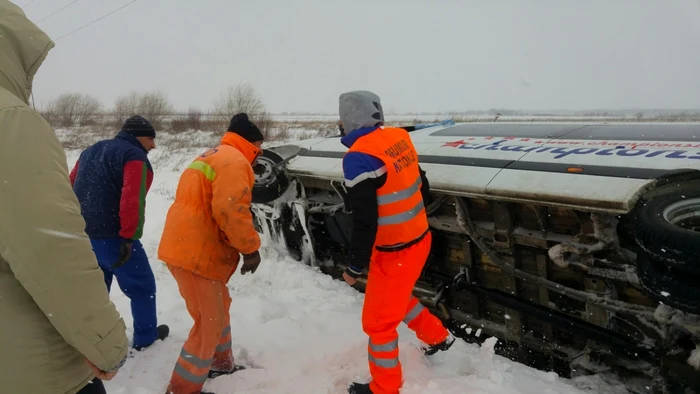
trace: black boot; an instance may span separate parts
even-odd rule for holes
[[[169,326],[168,326],[164,324],[158,326],[157,329],[158,336],[157,337],[158,340],[163,340],[169,336]]]
[[[369,383],[361,383],[353,382],[348,388],[348,393],[351,394],[373,394],[373,392],[371,391]]]
[[[157,336],[156,340],[163,340],[168,337],[170,331],[168,326],[164,324],[163,325],[159,325],[157,328]],[[137,351],[140,351],[150,346],[150,345],[146,346],[136,346],[132,347]]]
[[[233,369],[231,370],[226,371],[214,370],[210,370],[208,374],[208,378],[211,379],[215,378],[222,375],[229,375],[234,373],[240,370],[242,370],[246,369],[246,367],[241,365],[234,365]]]
[[[455,337],[450,333],[445,341],[435,345],[424,347],[422,349],[425,355],[432,355],[440,351],[445,351],[449,349],[453,345],[455,341]]]

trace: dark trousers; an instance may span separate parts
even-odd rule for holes
[[[106,394],[106,390],[101,379],[95,378],[80,390],[77,394]]]
[[[147,347],[157,339],[156,293],[156,285],[154,275],[147,256],[140,241],[134,241],[130,259],[121,267],[112,270],[111,266],[119,259],[120,246],[122,242],[120,238],[110,238],[108,239],[91,239],[92,247],[104,276],[108,292],[111,288],[112,281],[115,276],[119,286],[123,293],[130,299],[134,330],[133,346]]]

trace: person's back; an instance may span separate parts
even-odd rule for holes
[[[114,138],[97,142],[82,152],[75,167],[80,170],[71,174],[74,191],[80,202],[82,214],[86,221],[86,233],[92,238],[103,238],[118,237],[122,228],[122,221],[144,220],[131,212],[122,212],[121,202],[123,193],[130,193],[135,201],[141,199],[142,188],[124,188],[124,172],[128,170],[130,163],[133,163],[135,176],[142,176],[146,181],[145,189],[149,188],[153,178],[151,165],[146,154],[136,138],[122,131]],[[137,201],[134,208],[139,209],[141,201]],[[130,237],[125,234],[121,234],[125,239]],[[137,223],[136,226],[143,226],[143,223]]]
[[[231,196],[237,196],[241,199],[249,198],[242,193],[250,193],[249,184],[254,178],[251,163],[257,153],[244,145],[236,134],[227,133],[222,140],[222,144],[198,157],[188,167],[191,171],[186,171],[181,175],[174,202],[169,210],[166,220],[167,224],[159,248],[159,258],[172,266],[183,267],[205,277],[226,282],[233,272],[239,251],[250,253],[259,247],[259,238],[252,225],[252,213],[248,210],[237,211],[230,208],[238,201],[231,201]],[[205,256],[202,251],[210,251]]]
[[[425,210],[424,196],[430,192],[427,179],[418,162],[418,154],[407,131],[401,128],[385,127],[380,97],[369,91],[353,91],[341,94],[339,100],[339,113],[343,126],[347,132],[340,142],[348,148],[342,164],[352,219],[352,241],[348,253],[349,264],[342,277],[350,285],[354,285],[357,279],[368,268],[362,316],[363,331],[369,336],[368,363],[372,380],[368,383],[353,382],[348,388],[349,394],[398,394],[403,383],[403,373],[399,355],[398,326],[402,321],[424,344],[424,354],[429,355],[450,349],[455,339],[437,318],[411,294],[429,256],[432,238]]]
[[[114,138],[96,143],[82,152],[70,174],[70,180],[81,206],[81,212],[86,222],[85,231],[89,237],[103,274],[108,291],[115,276],[123,293],[130,299],[134,326],[134,338],[132,346],[138,351],[148,347],[158,339],[165,339],[169,334],[169,326],[157,324],[156,299],[156,282],[146,253],[140,241],[145,221],[146,197],[153,180],[153,170],[146,154],[155,147],[156,132],[152,125],[143,117],[136,115],[126,120],[120,131]]]
[[[24,16],[20,8],[6,0],[0,0],[0,180],[0,268],[0,386],[3,393],[23,394],[38,393],[73,394],[85,389],[96,390],[103,387],[99,381],[89,382],[95,377],[85,359],[103,370],[116,371],[126,359],[128,340],[124,323],[105,290],[104,283],[89,242],[83,230],[85,224],[81,217],[77,200],[70,187],[65,152],[49,124],[27,105],[33,76],[53,45],[50,39]]]
[[[200,393],[206,379],[235,372],[242,368],[234,363],[229,310],[231,298],[226,284],[238,266],[242,254],[243,260],[241,274],[255,273],[260,262],[260,239],[254,228],[250,207],[254,176],[252,164],[261,151],[263,135],[244,112],[233,116],[228,129],[218,146],[197,157],[181,175],[175,199],[168,211],[158,252],[159,257],[167,266],[177,284],[194,324],[174,368],[167,390],[167,394],[181,394]]]

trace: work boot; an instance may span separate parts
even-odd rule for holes
[[[214,370],[210,370],[208,374],[208,378],[211,379],[215,378],[222,375],[229,375],[234,373],[240,370],[242,370],[246,369],[246,367],[241,365],[234,365],[233,369],[232,370],[224,371]]]
[[[168,326],[164,324],[158,326],[157,329],[158,336],[157,337],[158,340],[163,340],[169,336],[169,326]]]
[[[432,355],[440,351],[445,351],[449,349],[454,343],[456,338],[450,333],[448,333],[448,337],[442,342],[438,344],[425,347],[421,348],[423,349],[425,355]]]
[[[351,394],[373,394],[373,393],[370,388],[370,384],[368,383],[361,383],[353,382],[348,388],[348,393]]]
[[[156,340],[163,340],[168,337],[169,333],[169,328],[167,325],[163,324],[164,325],[159,325],[157,328],[157,336]],[[136,346],[132,347],[137,351],[140,351],[150,346],[150,345],[146,346]]]

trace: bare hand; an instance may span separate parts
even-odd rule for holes
[[[354,278],[345,272],[343,274],[343,278],[348,285],[353,286],[354,286],[357,280],[358,279]]]
[[[104,381],[108,381],[115,377],[117,375],[118,371],[110,372],[108,373],[101,370],[94,365],[89,360],[85,359],[85,360],[89,367],[97,378]]]

